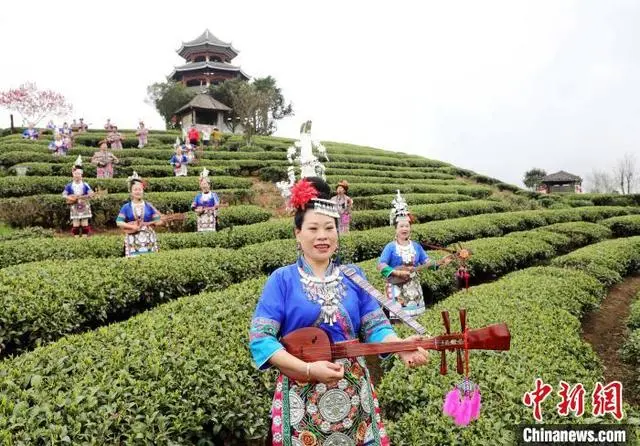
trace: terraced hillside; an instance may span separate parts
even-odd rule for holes
[[[118,154],[117,178],[99,181],[87,163],[84,176],[92,186],[109,191],[92,206],[100,235],[85,239],[66,237],[68,210],[60,195],[77,154],[89,161],[103,132],[81,134],[67,157],[55,158],[48,153],[46,141],[26,142],[11,134],[0,138],[0,220],[16,229],[0,238],[0,444],[261,444],[267,433],[274,375],[255,371],[247,349],[249,321],[267,274],[295,259],[292,225],[272,184],[286,174],[286,150],[292,140],[259,137],[251,148],[242,146],[239,137],[227,137],[219,150],[206,150],[186,178],[175,178],[168,163],[176,133],[152,132],[149,146],[139,150],[131,131]],[[427,367],[409,370],[393,360],[384,364],[378,392],[393,444],[410,445],[469,444],[513,444],[513,424],[532,421],[531,411],[521,401],[538,376],[549,382],[581,382],[589,389],[603,378],[603,362],[581,338],[580,317],[598,307],[608,288],[640,268],[640,201],[638,197],[590,196],[539,197],[482,175],[434,160],[348,144],[325,143],[331,162],[326,164],[329,183],[348,179],[355,207],[351,233],[340,240],[343,260],[360,265],[374,285],[382,289],[382,279],[375,270],[376,258],[394,233],[388,225],[390,201],[399,188],[419,221],[413,226],[413,239],[441,245],[463,242],[475,252],[469,263],[472,279],[469,291],[457,291],[453,280],[454,266],[421,273],[421,280],[430,309],[419,320],[433,333],[441,333],[440,310],[467,307],[471,327],[505,321],[512,331],[512,350],[504,353],[475,352],[471,359],[472,376],[480,384],[484,403],[480,420],[460,429],[441,413],[442,397],[459,378],[454,374],[439,376],[435,358]],[[212,187],[229,206],[221,210],[221,232],[195,234],[195,218],[159,234],[160,253],[136,259],[122,259],[122,237],[111,230],[118,210],[127,197],[126,177],[135,170],[149,181],[148,199],[162,212],[187,212],[198,187],[197,176],[204,166],[212,172]],[[546,422],[561,422],[550,399],[544,405]],[[628,357],[637,358],[631,339]]]

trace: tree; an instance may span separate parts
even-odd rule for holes
[[[621,194],[630,194],[634,188],[638,173],[637,175],[636,159],[634,155],[630,153],[626,153],[617,163],[613,170],[618,185],[619,185]]]
[[[271,135],[276,130],[275,121],[282,119],[288,116],[293,116],[293,108],[291,103],[287,104],[280,88],[276,84],[276,80],[271,76],[256,79],[253,84],[258,91],[267,95],[267,102],[268,112],[264,118],[262,123],[263,127],[259,134]]]
[[[525,173],[523,183],[530,189],[534,191],[536,190],[541,181],[547,174],[544,169],[537,168],[533,168],[526,172]]]
[[[588,177],[589,186],[587,189],[588,192],[593,193],[616,193],[617,191],[614,177],[609,173],[603,170],[598,170],[594,169]]]
[[[39,90],[34,82],[28,82],[21,85],[16,89],[0,92],[0,106],[9,110],[17,112],[22,116],[23,121],[37,125],[39,121],[48,116],[67,116],[72,112],[73,108],[63,95],[51,90]]]
[[[210,85],[209,92],[216,100],[230,107],[232,106],[233,96],[247,82],[241,79],[237,78],[233,79],[227,80],[217,85]],[[235,133],[240,123],[240,119],[233,108],[227,115],[227,124],[231,130],[231,131]]]
[[[168,128],[172,126],[172,118],[177,110],[186,104],[196,96],[197,92],[187,87],[180,82],[168,81],[163,83],[155,83],[147,88],[147,98],[146,102],[154,105],[159,114],[163,117]]]
[[[256,79],[251,83],[236,79],[226,81],[219,85],[210,87],[210,92],[217,100],[230,106],[233,110],[229,117],[233,132],[238,123],[242,124],[247,144],[250,144],[254,135],[271,135],[276,129],[276,121],[293,114],[293,108],[291,103],[287,104],[280,88],[277,87],[276,80],[270,76]]]

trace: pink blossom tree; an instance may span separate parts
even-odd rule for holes
[[[17,112],[22,116],[23,120],[35,125],[46,116],[65,116],[71,113],[73,108],[63,95],[51,90],[39,90],[34,82],[28,82],[21,85],[16,89],[0,92],[0,106],[9,110]]]

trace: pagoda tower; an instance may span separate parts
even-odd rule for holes
[[[190,42],[183,42],[180,48],[177,52],[187,63],[183,65],[176,67],[169,77],[174,80],[178,81],[189,87],[196,87],[216,85],[228,79],[240,78],[244,80],[249,80],[249,76],[244,73],[239,66],[232,65],[231,61],[238,55],[238,51],[230,43],[224,42],[213,35],[207,28],[200,36]]]

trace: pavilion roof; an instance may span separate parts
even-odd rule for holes
[[[582,178],[576,175],[575,175],[562,170],[557,172],[550,174],[542,178],[541,182],[581,182]]]
[[[210,95],[205,93],[198,94],[190,101],[175,112],[177,114],[183,111],[193,109],[215,110],[224,111],[231,111],[232,109],[228,106],[220,102],[215,99]]]

